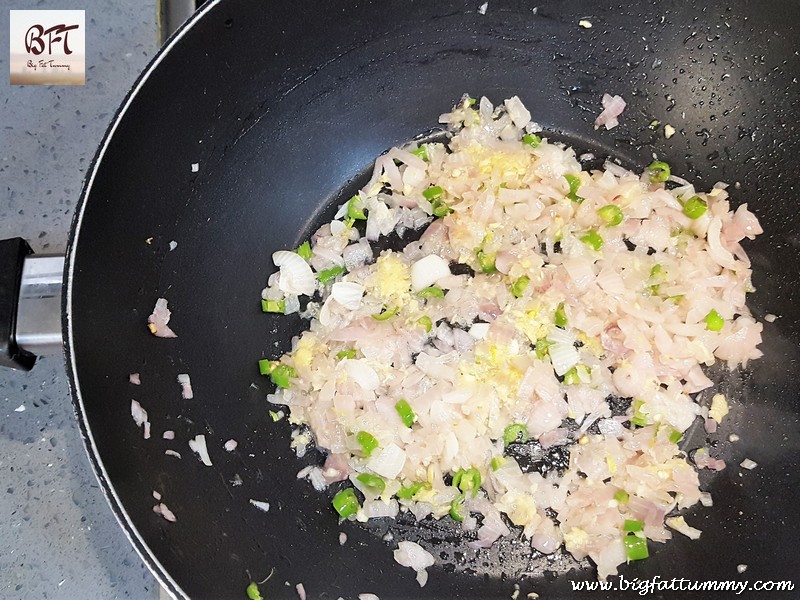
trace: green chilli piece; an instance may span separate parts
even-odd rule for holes
[[[515,298],[519,298],[523,295],[525,290],[528,286],[531,280],[526,276],[521,276],[512,284],[511,289],[511,293]]]
[[[462,522],[465,516],[464,507],[464,494],[462,494],[452,501],[451,501],[449,514],[453,520],[458,522]]]
[[[369,457],[379,444],[378,440],[370,433],[365,431],[361,431],[356,434],[356,439],[361,447],[366,457]]]
[[[335,266],[328,269],[325,269],[317,273],[317,277],[320,282],[324,285],[326,285],[334,280],[338,276],[346,272],[345,267],[341,266]]]
[[[597,213],[604,222],[609,226],[617,226],[625,219],[622,211],[619,206],[612,204],[604,206],[597,210]]]
[[[354,195],[348,202],[347,207],[347,214],[350,219],[357,220],[367,220],[363,207],[357,205],[360,203],[360,198],[358,195]]]
[[[381,313],[375,314],[371,314],[372,318],[378,321],[384,321],[388,320],[393,317],[397,314],[399,309],[396,307],[390,308],[384,307]]]
[[[537,340],[535,346],[535,350],[536,356],[539,360],[543,360],[548,355],[549,351],[548,348],[555,343],[551,341],[544,338]]]
[[[309,241],[306,241],[298,247],[295,251],[302,259],[308,260],[312,257],[312,252],[311,247]]]
[[[564,376],[563,383],[569,385],[575,385],[580,384],[581,381],[578,373],[577,366],[574,366],[565,373]]]
[[[437,217],[444,217],[454,212],[454,210],[445,204],[439,199],[436,199],[431,202],[432,208],[432,214]]]
[[[444,195],[444,189],[439,186],[431,186],[422,192],[423,197],[427,200],[432,202],[434,200],[439,198]]]
[[[568,183],[569,187],[569,191],[567,197],[571,200],[578,203],[582,203],[585,199],[577,195],[577,192],[580,187],[582,183],[581,179],[577,175],[565,174],[564,177]]]
[[[628,561],[647,559],[649,556],[647,545],[647,539],[644,537],[640,537],[633,533],[629,533],[624,536],[623,539]]]
[[[414,149],[409,152],[416,156],[424,161],[428,161],[429,159],[427,149],[427,145],[423,144]]]
[[[381,477],[368,473],[361,473],[355,478],[372,492],[378,495],[382,494],[385,489],[385,482]]]
[[[707,202],[698,196],[693,196],[683,203],[683,213],[691,219],[696,220],[705,214],[707,210]]]
[[[346,488],[335,495],[333,499],[332,504],[337,513],[343,518],[347,518],[353,515],[359,510],[360,506],[357,496],[352,488]]]
[[[259,590],[257,582],[251,582],[246,589],[246,594],[250,600],[264,600],[264,599]]]
[[[452,485],[464,493],[471,492],[473,499],[477,494],[482,482],[482,478],[477,468],[472,467],[468,469],[461,469],[453,475]]]
[[[540,137],[534,134],[524,134],[522,138],[523,143],[527,144],[532,148],[537,148],[541,144],[542,140]]]
[[[604,244],[603,238],[594,230],[591,230],[585,234],[578,239],[596,251],[600,250]]]
[[[643,522],[639,520],[631,519],[625,519],[623,526],[623,531],[629,533],[637,532],[643,530]]]
[[[652,183],[662,183],[667,181],[671,175],[671,170],[668,163],[661,161],[654,161],[648,166],[649,178]]]
[[[677,444],[683,437],[682,433],[680,431],[676,430],[673,429],[670,433],[668,438],[671,443],[675,443]]]
[[[404,399],[400,399],[395,405],[395,409],[406,427],[411,428],[416,419],[416,416],[408,402]]]
[[[357,354],[357,350],[353,348],[339,351],[336,355],[337,360],[341,360],[345,358],[350,359],[354,359]]]
[[[422,289],[417,292],[417,296],[424,299],[435,298],[443,298],[445,295],[443,289],[437,286],[431,286]]]
[[[497,456],[499,457],[493,457],[490,464],[492,471],[496,471],[503,466],[507,460],[505,457]]]
[[[478,263],[481,269],[485,273],[490,274],[496,272],[497,270],[495,263],[496,258],[495,254],[486,253],[483,249],[478,250],[476,255]]]
[[[560,303],[556,309],[554,317],[554,321],[556,326],[563,328],[567,326],[568,322],[565,310],[564,303]]]
[[[626,491],[622,490],[618,490],[614,495],[614,499],[620,504],[627,504],[629,501],[629,495]]]
[[[428,333],[431,331],[433,324],[429,316],[424,316],[417,320],[418,324],[422,325],[426,333]]]
[[[271,374],[276,367],[278,363],[266,359],[262,359],[258,361],[258,365],[260,374],[265,376]]]
[[[402,499],[411,499],[424,487],[429,485],[423,482],[416,482],[408,486],[402,486],[396,493],[397,498]]]
[[[644,405],[644,400],[635,400],[633,404],[634,412],[634,416],[630,419],[630,423],[640,427],[644,427],[649,424],[647,414],[641,410]]]
[[[518,441],[521,443],[527,442],[529,438],[529,434],[526,425],[522,424],[514,423],[506,427],[503,434],[503,441],[505,446]]]
[[[712,331],[718,332],[724,327],[725,321],[723,317],[713,308],[704,318],[706,325],[706,329]]]
[[[282,314],[285,313],[285,300],[262,299],[261,304],[262,312],[269,313],[278,313]]]
[[[296,372],[290,365],[279,364],[273,368],[273,369],[270,373],[270,378],[274,384],[282,388],[289,388],[291,379],[298,376]]]

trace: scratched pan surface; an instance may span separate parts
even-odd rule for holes
[[[515,584],[548,598],[571,598],[569,580],[594,579],[594,568],[560,555],[547,560],[514,538],[476,553],[449,523],[338,524],[330,507],[332,492],[316,493],[294,474],[321,458],[316,452],[300,460],[288,449],[289,423],[272,423],[264,400],[270,385],[256,373],[255,360],[284,352],[301,323],[262,315],[257,302],[276,249],[292,248],[332,215],[334,204],[352,190],[377,154],[435,128],[438,116],[465,92],[497,101],[518,93],[544,128],[580,148],[641,170],[656,152],[678,173],[709,187],[718,180],[738,183],[732,194],[735,204],[748,202],[767,232],[748,247],[755,267],[753,313],[781,316],[764,327],[764,358],[745,371],[717,374],[733,405],[716,449],[731,467],[703,481],[714,494],[715,507],[691,510],[691,522],[705,531],[698,542],[679,537],[665,546],[651,544],[652,558],[620,568],[627,578],[790,579],[800,571],[796,542],[799,535],[798,304],[800,229],[797,120],[800,67],[796,47],[800,7],[796,2],[734,2],[703,6],[671,0],[614,3],[490,0],[485,16],[476,12],[479,2],[233,1],[209,2],[152,63],[117,116],[93,166],[75,222],[69,255],[65,323],[76,409],[95,468],[115,514],[144,559],[174,595],[196,598],[241,598],[247,582],[275,573],[262,587],[269,598],[294,597],[294,584],[302,582],[311,597],[352,598],[365,591],[387,598],[509,597]],[[421,540],[438,558],[427,587],[419,589],[411,571],[394,564],[388,530],[397,539]],[[629,104],[620,126],[609,133],[591,128],[603,91],[622,95]],[[159,296],[168,297],[178,340],[157,340],[145,330],[146,317]],[[143,441],[128,412],[133,397],[149,411],[154,437]],[[187,440],[204,432],[215,466],[204,467],[188,449]],[[179,521],[170,524],[152,512],[151,490],[158,490]],[[196,399],[181,401],[175,375],[190,372]],[[647,126],[653,120],[672,124],[679,132],[670,140]],[[760,463],[756,471],[740,473],[738,464],[746,456]],[[687,450],[707,442],[696,429],[686,443]],[[265,514],[248,503],[251,498],[271,503]],[[141,387],[127,384],[129,372],[141,372]],[[234,453],[221,450],[230,437],[240,444]],[[175,441],[160,439],[166,428],[176,431]],[[181,460],[163,454],[170,447],[184,455]],[[750,566],[743,577],[735,569],[741,562]],[[348,542],[340,548],[338,532],[347,532]],[[742,437],[733,445],[726,438],[732,431]]]

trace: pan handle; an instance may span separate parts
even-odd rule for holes
[[[0,241],[0,367],[28,370],[32,368],[38,355],[60,353],[62,345],[61,320],[61,293],[63,277],[64,256],[35,256],[26,241],[20,237]]]

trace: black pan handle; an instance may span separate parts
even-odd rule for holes
[[[27,242],[20,237],[0,241],[0,367],[28,370],[32,368],[38,355],[58,353],[61,349],[62,341],[60,314],[64,256],[35,256]]]

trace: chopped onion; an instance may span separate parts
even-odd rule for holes
[[[409,541],[401,541],[398,545],[398,549],[394,551],[393,555],[396,562],[403,566],[411,568],[417,572],[417,580],[422,588],[427,581],[427,574],[426,569],[435,563],[434,557],[417,543]]]
[[[279,288],[286,294],[307,295],[312,295],[316,288],[315,278],[311,268],[305,260],[294,252],[286,251],[276,251],[272,256],[274,264],[280,268]]]
[[[757,463],[748,458],[745,458],[740,464],[741,467],[748,470],[751,470],[757,467]]]
[[[165,455],[173,456],[179,459],[181,459],[182,458],[180,453],[171,449],[167,449],[166,451],[165,449]]]
[[[237,448],[238,444],[235,439],[231,439],[227,441],[226,441],[224,445],[224,449],[229,452],[233,451]]]
[[[131,400],[131,414],[135,423],[137,427],[141,427],[148,419],[148,415],[146,410],[142,408],[141,404],[135,400]]]
[[[134,385],[139,385],[141,384],[140,375],[139,373],[131,373],[129,376],[129,382]]]
[[[549,354],[554,370],[558,376],[562,376],[579,362],[580,358],[579,354],[576,348],[570,344],[556,343],[549,347]]]
[[[298,583],[295,587],[297,593],[300,600],[306,600],[306,594],[304,586],[302,583]]]
[[[344,362],[344,367],[349,377],[365,390],[376,390],[380,385],[380,378],[374,369],[365,362],[361,360],[348,360]]]
[[[692,527],[687,524],[683,516],[667,518],[665,522],[672,529],[694,540],[698,539],[701,535],[702,531]]]
[[[166,520],[170,522],[177,522],[176,516],[165,504],[161,503],[153,506],[153,512],[159,514]]]
[[[189,441],[189,445],[190,449],[197,453],[204,465],[210,467],[212,464],[207,448],[205,437],[203,434],[199,434],[193,439]]]
[[[158,298],[153,311],[148,318],[148,324],[151,333],[157,337],[166,338],[176,338],[177,336],[168,326],[171,316],[171,311],[167,308],[168,302],[163,298]]]
[[[251,498],[249,501],[253,506],[260,510],[267,513],[270,509],[270,503],[263,501],[259,501]]]
[[[163,432],[162,437],[163,439],[168,440],[172,440],[176,437],[174,431],[170,430],[167,430]]]
[[[604,126],[609,130],[617,126],[619,122],[617,117],[621,115],[625,108],[626,104],[622,97],[617,95],[613,96],[604,93],[602,100],[603,110],[594,122],[595,129]]]
[[[371,458],[367,464],[367,468],[379,475],[388,479],[395,479],[404,466],[406,458],[406,454],[400,447],[393,443],[389,443],[378,455]]]
[[[193,399],[193,392],[189,375],[187,374],[180,374],[176,377],[178,382],[181,386],[182,390],[182,397],[185,399]]]
[[[364,293],[364,286],[358,283],[346,282],[337,282],[332,285],[331,292],[331,296],[342,306],[351,310],[355,310],[359,309],[362,303],[362,297]]]
[[[411,271],[412,290],[416,292],[433,285],[441,278],[451,275],[448,262],[434,254],[430,254],[412,264]]]

